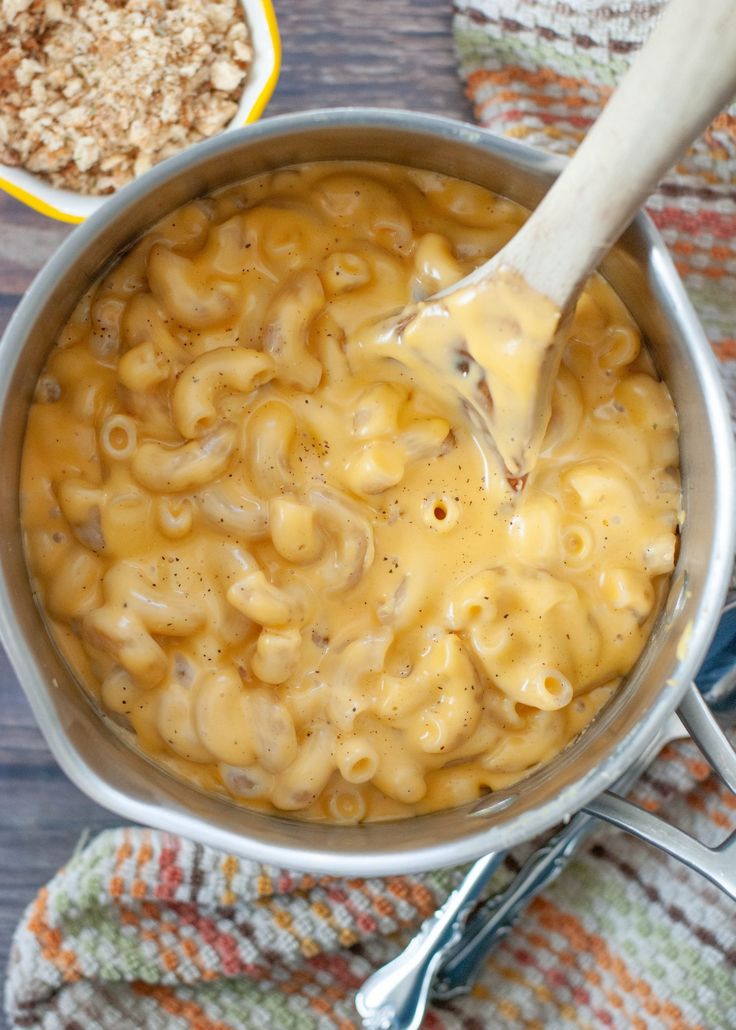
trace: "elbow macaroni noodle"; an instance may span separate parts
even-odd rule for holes
[[[362,325],[452,284],[504,244],[526,217],[520,208],[478,187],[432,173],[378,164],[312,164],[264,175],[186,206],[154,227],[80,300],[39,380],[27,430],[22,471],[22,517],[29,568],[51,632],[75,673],[111,716],[136,734],[139,745],[176,773],[253,806],[343,823],[408,815],[466,802],[513,782],[551,758],[584,728],[631,669],[647,638],[675,558],[680,497],[676,415],[626,310],[600,277],[591,279],[575,313],[540,458],[520,493],[511,488],[500,460],[453,400],[427,393],[406,367],[361,343]]]

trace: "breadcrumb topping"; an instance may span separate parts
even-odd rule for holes
[[[0,161],[38,174],[55,186],[95,195],[111,193],[164,158],[225,128],[234,116],[252,58],[249,33],[240,0],[0,0]]]

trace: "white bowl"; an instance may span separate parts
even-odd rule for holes
[[[279,76],[281,51],[277,21],[271,0],[241,0],[246,16],[253,49],[253,58],[235,116],[224,132],[258,120],[271,96]],[[0,164],[0,188],[38,212],[60,221],[71,223],[80,223],[100,207],[108,196],[92,196],[52,186],[39,176],[22,168]]]

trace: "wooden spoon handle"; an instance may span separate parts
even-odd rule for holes
[[[502,263],[520,271],[529,284],[564,309],[668,169],[736,92],[736,0],[670,0],[657,26],[576,153],[526,225],[503,250]]]

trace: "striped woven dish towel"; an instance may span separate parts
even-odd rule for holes
[[[262,866],[172,836],[140,828],[106,831],[76,854],[29,906],[15,934],[6,986],[8,1025],[27,1030],[358,1030],[353,995],[364,978],[394,955],[460,879],[462,869],[445,870],[425,875],[362,880],[320,878]],[[697,875],[627,835],[603,829],[543,896],[534,901],[515,929],[490,958],[472,995],[429,1011],[424,1030],[661,1030],[732,1030],[736,1025],[736,926],[733,903]],[[638,785],[633,798],[713,844],[736,826],[735,800],[711,773],[692,744],[670,745]],[[530,847],[510,854],[494,885],[499,889],[518,869]]]
[[[461,71],[478,121],[490,130],[540,148],[567,155],[572,153],[594,120],[664,7],[664,0],[455,0],[454,30]],[[719,116],[675,168],[668,173],[646,206],[666,241],[719,359],[732,407],[736,411],[736,104]]]

